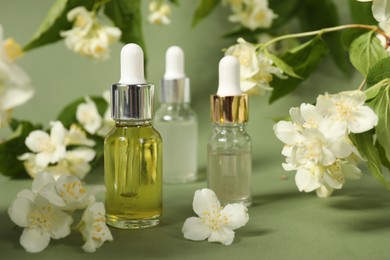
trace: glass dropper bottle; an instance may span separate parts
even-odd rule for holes
[[[223,205],[230,203],[241,203],[247,206],[251,205],[251,174],[252,170],[251,147],[251,140],[245,129],[248,118],[248,96],[242,93],[240,86],[240,66],[238,60],[232,56],[226,56],[219,62],[219,84],[217,93],[211,96],[211,117],[213,124],[213,130],[208,142],[208,158],[207,177],[208,187],[214,191]]]
[[[146,83],[144,75],[143,51],[137,44],[127,44],[121,50],[121,77],[119,83],[112,85],[111,89],[112,117],[115,121],[115,126],[105,139],[104,148],[104,163],[106,192],[105,203],[107,224],[114,227],[124,229],[139,229],[157,225],[162,211],[162,141],[161,137],[151,124],[153,117],[153,107],[154,85]]]
[[[157,112],[153,121],[154,125],[161,135],[164,143],[163,154],[163,179],[164,183],[186,183],[197,179],[197,147],[198,133],[197,118],[195,113],[190,106],[190,81],[184,72],[184,52],[179,46],[171,46],[166,53],[166,62],[165,73],[160,85],[160,99],[161,105]]]

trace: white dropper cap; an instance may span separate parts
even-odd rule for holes
[[[166,58],[165,60],[166,64],[164,78],[166,80],[172,80],[176,79],[185,78],[186,76],[184,72],[184,53],[182,49],[180,47],[176,46],[171,46],[166,52]]]
[[[237,59],[233,56],[225,56],[220,60],[219,65],[219,82],[217,94],[219,96],[239,96],[243,94],[240,88],[240,65]]]
[[[144,76],[144,57],[142,48],[136,44],[131,43],[124,46],[121,51],[121,76],[119,82],[121,84],[133,85],[140,84],[145,84],[146,82]]]

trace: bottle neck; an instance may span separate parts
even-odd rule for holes
[[[216,122],[212,124],[214,125],[213,126],[216,131],[245,131],[246,123],[226,123]]]
[[[116,127],[136,126],[144,127],[148,127],[152,125],[152,120],[150,119],[144,119],[142,120],[116,120],[115,123]]]
[[[162,107],[169,110],[178,109],[190,109],[190,103],[161,103],[161,107]]]

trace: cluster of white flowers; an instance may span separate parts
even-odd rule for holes
[[[95,145],[94,141],[87,138],[85,133],[82,129],[75,125],[72,125],[68,131],[60,121],[51,122],[50,134],[42,130],[36,130],[31,132],[27,137],[25,141],[26,146],[33,152],[29,153],[25,153],[18,158],[24,161],[25,168],[29,175],[34,178],[39,172],[47,172],[53,175],[56,179],[63,175],[73,175],[82,180],[91,169],[90,162],[95,158],[95,149],[89,148]],[[73,149],[66,149],[72,145]]]
[[[67,31],[61,32],[61,36],[65,38],[65,43],[68,48],[81,55],[97,59],[107,59],[109,55],[109,46],[118,40],[121,35],[120,29],[116,27],[103,25],[97,18],[95,12],[89,11],[84,7],[76,7],[67,14],[67,18],[70,22],[74,21],[73,28]]]
[[[153,24],[160,25],[166,25],[171,23],[171,21],[169,17],[171,14],[171,7],[167,4],[160,1],[152,1],[149,5],[149,9],[150,13],[148,17],[148,21]]]
[[[11,204],[8,209],[9,216],[14,223],[19,226],[24,228],[23,232],[20,238],[20,242],[27,252],[34,253],[40,252],[47,247],[51,239],[58,239],[63,238],[71,233],[71,225],[73,221],[72,213],[76,210],[80,210],[85,209],[84,213],[80,222],[76,227],[81,233],[86,243],[81,247],[87,252],[93,252],[105,242],[113,240],[111,233],[105,223],[105,209],[103,203],[95,201],[95,194],[103,189],[96,187],[90,190],[86,189],[77,177],[73,176],[62,176],[56,181],[51,174],[42,172],[37,175],[33,181],[31,190],[25,189],[19,192],[16,198]]]
[[[274,75],[280,78],[287,78],[283,74],[282,70],[274,66],[272,60],[268,59],[263,53],[257,53],[255,47],[250,43],[241,38],[237,39],[238,44],[231,46],[226,50],[225,55],[230,55],[235,56],[238,60],[240,64],[240,78],[241,90],[249,94],[259,95],[263,95],[273,90],[269,84],[272,80]]]
[[[296,170],[295,181],[297,186],[300,191],[310,192],[316,190],[318,197],[327,197],[331,195],[334,189],[340,189],[344,186],[345,179],[359,179],[361,175],[361,171],[357,166],[357,160],[360,156],[356,148],[351,141],[349,137],[349,133],[361,133],[372,129],[378,122],[378,118],[371,108],[364,104],[366,97],[365,93],[361,91],[347,91],[332,95],[320,95],[317,99],[316,106],[309,104],[302,104],[299,108],[295,107],[290,109],[291,122],[285,121],[281,121],[275,124],[274,129],[276,135],[280,140],[286,144],[283,149],[282,153],[286,158],[286,163],[283,164],[283,168],[288,171]]]
[[[15,60],[23,55],[21,47],[11,37],[3,41],[3,29],[0,24],[0,127],[4,127],[8,122],[11,116],[10,114],[12,109],[25,103],[33,96],[34,90],[31,85],[31,81],[29,77],[15,62]]]
[[[96,105],[92,99],[86,95],[85,102],[78,105],[76,112],[76,117],[77,121],[81,124],[86,131],[91,134],[96,134],[100,136],[106,136],[108,132],[112,129],[115,124],[115,122],[111,117],[110,95],[110,91],[106,91],[102,94],[104,99],[108,105],[103,117],[101,117],[99,113]]]
[[[277,18],[277,15],[273,11],[273,10],[268,7],[268,0],[224,0],[224,3],[230,5],[233,13],[228,19],[232,22],[240,22],[243,26],[253,30],[260,28],[270,28],[272,24],[273,20]]]
[[[223,209],[215,193],[209,189],[202,189],[195,192],[193,203],[193,211],[200,217],[191,217],[186,220],[182,228],[182,231],[186,239],[197,241],[208,239],[209,242],[219,242],[225,245],[229,245],[233,242],[235,234],[233,230],[245,226],[249,219],[248,210],[244,205],[236,203],[237,204],[227,204]]]

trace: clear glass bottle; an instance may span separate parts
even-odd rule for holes
[[[251,178],[252,170],[251,147],[251,139],[244,129],[248,120],[248,96],[242,93],[240,89],[239,74],[239,64],[235,57],[229,56],[225,56],[221,61],[219,65],[219,85],[217,94],[211,96],[211,116],[213,124],[213,130],[208,142],[208,156],[207,177],[208,187],[214,191],[223,205],[230,203],[241,203],[247,206],[251,205]]]
[[[153,122],[154,125],[161,135],[164,142],[163,153],[163,179],[165,183],[185,183],[197,179],[197,140],[198,133],[197,118],[195,113],[190,107],[190,85],[189,80],[184,73],[184,54],[181,48],[176,46],[172,46],[167,50],[166,57],[166,73],[161,81],[160,96],[161,105],[157,112]]]
[[[208,142],[208,173],[207,175],[208,187],[216,193],[222,204],[233,203],[242,203],[248,207],[251,203],[251,177],[252,171],[251,148],[251,140],[245,129],[245,124],[231,123],[214,123],[213,130]]]
[[[159,223],[159,218],[162,213],[162,140],[160,135],[153,127],[151,123],[153,118],[153,107],[154,85],[145,83],[143,78],[143,50],[129,43],[130,47],[126,49],[127,45],[121,51],[121,66],[122,70],[120,83],[112,85],[111,92],[112,104],[112,117],[117,124],[106,137],[104,144],[104,163],[106,192],[105,201],[107,225],[124,229],[139,229],[154,226]],[[138,62],[134,68],[142,67],[142,69],[134,72],[137,75],[126,75],[132,71],[132,67],[127,62]],[[142,63],[139,56],[140,51],[142,55]],[[128,73],[126,69],[131,69]]]

